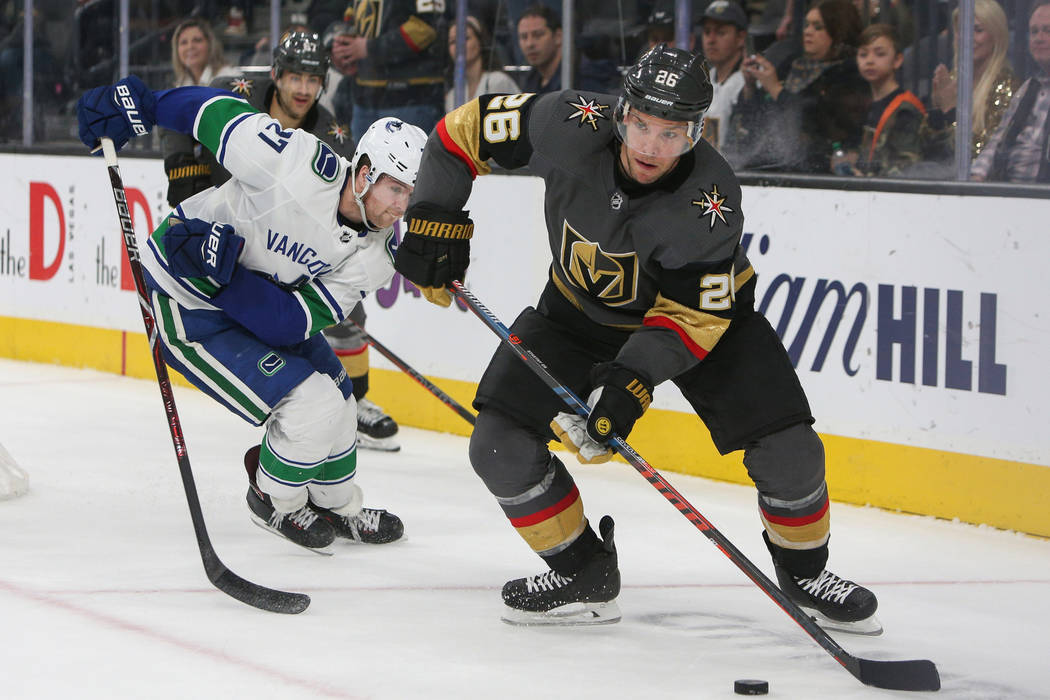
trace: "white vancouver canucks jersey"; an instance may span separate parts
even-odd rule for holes
[[[341,191],[350,173],[350,163],[307,131],[282,129],[278,121],[253,109],[245,100],[205,88],[195,88],[202,101],[179,100],[181,108],[197,110],[193,120],[193,136],[214,152],[219,162],[234,176],[226,183],[193,196],[176,208],[171,217],[200,219],[231,224],[246,241],[238,264],[265,276],[296,297],[305,313],[302,339],[342,320],[364,296],[389,282],[393,274],[394,237],[392,228],[376,232],[354,230],[338,212]],[[210,278],[180,278],[169,273],[162,238],[169,224],[168,219],[152,234],[142,261],[155,286],[187,309],[217,309],[211,298],[221,291],[234,294],[235,290],[221,290]]]

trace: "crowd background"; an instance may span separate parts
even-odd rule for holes
[[[463,100],[490,91],[551,91],[566,88],[617,93],[624,68],[649,46],[664,41],[702,50],[716,74],[716,111],[704,133],[741,172],[944,181],[967,179],[1045,184],[1049,167],[1011,167],[1007,145],[996,143],[982,164],[980,157],[1006,116],[999,138],[1026,140],[1047,159],[1046,100],[1033,97],[1048,91],[1028,17],[1041,0],[542,0],[284,0],[0,0],[0,151],[80,152],[72,109],[83,90],[135,72],[155,90],[253,66],[267,70],[280,33],[294,26],[316,33],[330,49],[333,63],[321,103],[341,120],[356,124],[373,111],[407,110],[405,114],[441,114]],[[181,64],[176,29],[195,19],[206,45],[199,68]],[[161,155],[160,135],[134,141],[129,147],[145,155]],[[1038,127],[1027,131],[1022,123],[1030,111],[1044,111]],[[457,63],[457,26],[464,28],[462,59]],[[1011,104],[1018,92],[1034,95],[1023,105]],[[969,139],[957,137],[957,127],[970,130]]]

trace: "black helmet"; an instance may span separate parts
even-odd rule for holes
[[[702,132],[704,115],[712,101],[713,89],[704,66],[704,57],[700,54],[672,47],[662,43],[647,51],[625,74],[623,94],[619,99],[614,115],[618,135],[628,146],[638,150],[628,137],[627,116],[633,109],[660,119],[687,123],[685,138],[679,146],[679,154],[691,149],[698,141]],[[649,155],[666,155],[654,152]]]
[[[653,116],[674,121],[699,121],[710,105],[713,97],[713,89],[704,66],[704,59],[701,54],[669,46],[661,43],[648,51],[629,69],[624,79],[624,97],[633,107]]]
[[[323,45],[319,36],[315,33],[296,31],[285,33],[274,50],[274,58],[273,65],[275,76],[279,78],[284,71],[314,75],[326,77],[330,59],[328,51]]]

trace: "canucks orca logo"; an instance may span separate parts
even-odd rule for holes
[[[314,171],[320,178],[326,182],[333,182],[337,178],[340,167],[340,162],[338,157],[330,147],[323,142],[318,141],[317,149],[313,160],[312,167]]]
[[[600,245],[585,238],[565,221],[563,225],[563,235],[559,262],[565,276],[571,283],[608,306],[621,306],[634,301],[637,295],[638,266],[636,253],[611,254],[602,250]]]

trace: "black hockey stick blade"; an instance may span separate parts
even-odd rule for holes
[[[941,686],[938,670],[933,662],[928,660],[881,661],[853,657],[852,661],[856,662],[856,668],[851,668],[849,663],[846,667],[865,685],[886,689],[913,691],[938,691]]]
[[[213,576],[209,571],[209,578],[215,587],[233,598],[253,607],[271,612],[286,614],[297,614],[305,611],[310,604],[311,600],[309,596],[305,594],[271,589],[251,582],[244,579],[223,566],[221,572]]]

